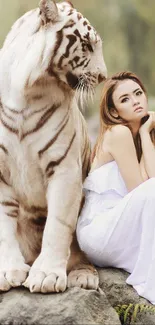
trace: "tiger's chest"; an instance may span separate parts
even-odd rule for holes
[[[78,122],[76,117],[76,124],[74,114],[79,112],[75,109],[71,112],[68,105],[64,105],[58,109],[56,105],[54,111],[50,109],[45,112],[39,112],[34,114],[28,119],[24,120],[23,124],[16,120],[16,124],[11,127],[10,121],[6,120],[7,123],[2,122],[0,133],[0,143],[3,142],[8,151],[3,160],[4,173],[8,182],[14,190],[18,200],[22,201],[24,204],[33,205],[46,206],[46,192],[48,180],[53,181],[53,174],[57,172],[58,169],[62,169],[67,163],[69,155],[75,163],[79,162],[79,138],[76,130]],[[0,150],[0,161],[2,157],[2,154]]]
[[[28,206],[33,205],[46,206],[46,201],[45,197],[46,191],[44,181],[43,173],[40,167],[37,155],[31,149],[27,147],[22,145],[16,141],[11,148],[7,158],[7,165],[9,173],[9,177],[8,181],[15,193],[18,200],[22,202],[23,204]]]

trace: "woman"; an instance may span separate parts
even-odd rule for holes
[[[128,72],[123,72],[114,75],[105,82],[102,96],[100,114],[100,132],[94,150],[91,170],[85,181],[84,186],[86,197],[85,204],[81,212],[77,227],[77,235],[80,247],[87,255],[91,262],[100,267],[114,267],[121,268],[131,273],[126,282],[134,287],[137,291],[139,295],[144,297],[149,300],[152,304],[155,304],[155,149],[154,144],[155,112],[148,112],[148,103],[145,88],[139,79],[135,74]]]

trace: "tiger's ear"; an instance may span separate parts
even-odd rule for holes
[[[66,2],[72,7],[70,8],[74,8],[74,7],[71,1],[69,0],[65,0],[65,2]]]
[[[39,4],[40,12],[43,22],[46,24],[49,22],[56,22],[58,19],[58,9],[56,4],[55,1],[51,0],[41,0]]]

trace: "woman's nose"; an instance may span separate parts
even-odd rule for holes
[[[132,101],[133,99],[133,104],[135,107],[135,105],[139,104],[139,101],[137,97],[133,97]]]

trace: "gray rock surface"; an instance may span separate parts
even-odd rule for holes
[[[98,269],[100,280],[100,287],[99,291],[90,290],[90,291],[78,288],[69,289],[65,292],[61,294],[32,294],[24,288],[12,289],[9,293],[0,293],[0,325],[99,325],[97,324],[104,325],[155,325],[155,306],[152,306],[148,301],[141,297],[139,297],[135,290],[125,282],[128,275],[128,273],[119,269],[107,268],[103,269]],[[121,321],[120,321],[115,309],[119,305],[126,310],[128,309],[126,320],[125,322],[123,314]],[[147,305],[148,309],[146,310],[140,311],[141,307]],[[135,317],[133,319],[134,313],[136,313]]]
[[[155,307],[146,300],[138,295],[136,291],[130,286],[125,282],[129,274],[123,270],[111,268],[106,268],[104,269],[98,269],[100,280],[100,286],[106,295],[107,299],[108,299],[111,306],[115,307],[119,305],[127,305],[130,310],[129,314],[131,313],[133,318],[133,311],[137,309],[137,314],[134,321],[127,321],[121,324],[128,325],[155,325]],[[143,305],[147,305],[147,309],[143,311],[138,311]],[[131,309],[128,305],[132,304]]]
[[[117,314],[108,301],[104,293],[76,288],[70,289],[61,294],[31,294],[28,290],[21,288],[18,289],[13,289],[9,292],[0,295],[0,324],[3,325],[70,325],[82,325],[86,324],[95,325],[99,324],[102,325],[121,325]]]
[[[129,275],[130,274],[122,270],[113,268],[106,268],[104,269],[98,269],[100,280],[100,286],[105,293],[112,306],[114,306],[117,304],[126,304],[133,303],[148,304],[150,303],[143,298],[139,296],[132,286],[128,285],[125,281]]]

